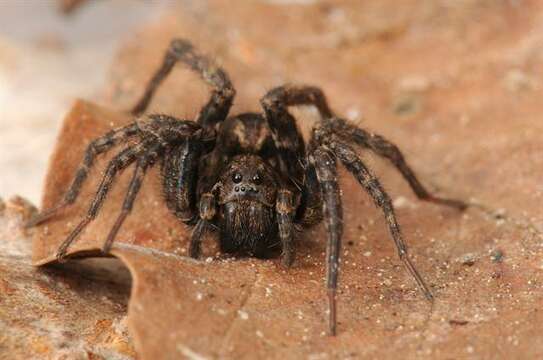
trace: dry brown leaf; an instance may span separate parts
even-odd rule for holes
[[[491,263],[488,257],[479,259],[476,265],[480,275],[469,276],[461,262],[450,262],[450,255],[440,249],[453,241],[481,254],[491,236],[509,239],[526,236],[526,232],[509,225],[497,227],[493,219],[487,219],[476,211],[463,215],[453,210],[421,203],[415,211],[399,211],[414,253],[426,256],[416,256],[416,263],[433,287],[438,299],[433,309],[416,290],[412,281],[396,258],[394,249],[378,213],[353,181],[344,176],[346,228],[339,302],[339,334],[337,338],[325,336],[326,323],[323,276],[323,256],[325,236],[320,228],[301,235],[298,259],[293,269],[283,270],[276,260],[236,259],[222,260],[210,257],[199,262],[183,257],[188,229],[171,215],[161,201],[159,177],[155,171],[148,175],[133,212],[119,234],[113,253],[123,261],[131,271],[134,281],[128,316],[136,348],[143,358],[176,358],[182,355],[191,356],[245,358],[260,357],[299,357],[325,353],[331,356],[376,356],[393,358],[398,351],[416,351],[420,347],[430,349],[442,342],[454,343],[468,341],[452,334],[458,330],[440,319],[467,320],[466,332],[477,333],[481,327],[489,331],[504,331],[492,324],[511,313],[497,313],[497,308],[508,304],[504,297],[520,295],[529,286],[522,282],[531,274],[511,274],[506,264]],[[53,157],[45,191],[44,203],[46,208],[56,203],[69,183],[86,143],[100,134],[127,121],[127,117],[79,100],[66,120]],[[97,165],[77,204],[39,228],[34,243],[34,264],[45,264],[53,260],[58,245],[83,215],[107,159],[102,159]],[[128,180],[126,174],[115,185],[101,213],[69,251],[71,255],[99,249],[118,211]],[[511,262],[520,255],[518,250],[504,242],[503,250]],[[515,314],[516,318],[539,316],[528,309]],[[437,342],[432,336],[444,337]],[[497,278],[491,272],[500,272]]]
[[[93,358],[124,359],[132,358],[136,355],[128,335],[126,314],[131,282],[131,278],[127,270],[117,259],[89,259],[79,262],[70,262],[61,269],[56,265],[37,269],[31,265],[31,239],[27,231],[23,230],[23,225],[35,210],[30,204],[19,197],[8,200],[3,209],[0,201],[0,359],[74,359]]]
[[[435,3],[406,2],[404,11],[397,11],[398,2],[380,2],[378,6],[349,1],[343,5],[279,6],[254,2],[236,8],[222,1],[209,1],[205,17],[187,4],[138,36],[138,43],[124,49],[114,72],[112,104],[128,107],[160,60],[162,53],[171,37],[183,35],[222,58],[241,95],[236,103],[236,111],[254,109],[263,91],[283,81],[316,82],[326,90],[334,107],[355,117],[362,111],[367,117],[364,124],[396,140],[425,183],[447,185],[450,192],[475,195],[489,205],[462,213],[416,201],[395,171],[372,163],[399,207],[398,216],[418,268],[432,286],[437,301],[432,308],[423,298],[400,264],[380,214],[350,177],[342,172],[346,227],[339,299],[339,333],[336,339],[321,335],[326,328],[323,251],[326,238],[321,226],[300,235],[297,261],[293,269],[283,271],[276,260],[235,259],[216,260],[211,238],[204,245],[211,260],[198,262],[184,258],[188,229],[171,215],[161,201],[160,180],[156,169],[148,174],[133,213],[121,231],[113,253],[125,262],[134,279],[128,317],[137,352],[145,359],[166,358],[391,358],[540,357],[543,353],[540,325],[541,269],[540,195],[535,192],[542,176],[540,135],[541,123],[534,114],[541,113],[540,96],[535,92],[509,93],[516,86],[503,86],[502,76],[532,53],[542,30],[530,30],[538,21],[539,7],[521,13],[502,4],[487,7],[482,14],[475,1],[451,10],[437,22],[431,20],[443,13]],[[86,144],[93,138],[128,120],[127,116],[79,101],[64,124],[48,174],[44,198],[46,208],[58,201],[69,182]],[[34,262],[42,265],[52,260],[57,246],[82,217],[107,159],[99,161],[77,204],[39,229],[34,246]],[[199,88],[188,74],[178,70],[159,93],[153,110],[188,115],[202,102],[191,88]],[[125,173],[115,186],[98,219],[86,231],[71,251],[87,251],[99,249],[121,205],[129,175]],[[474,37],[466,44],[466,23]],[[511,31],[501,32],[505,18]],[[496,42],[484,40],[498,35]]]

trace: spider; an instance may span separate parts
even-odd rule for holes
[[[157,161],[161,162],[162,186],[166,205],[182,223],[193,226],[188,252],[191,257],[199,258],[203,234],[218,228],[221,252],[242,254],[261,258],[268,256],[272,250],[280,251],[281,263],[288,268],[295,259],[295,229],[324,221],[328,237],[326,252],[326,279],[329,313],[329,334],[336,335],[336,295],[343,224],[341,198],[338,183],[337,162],[342,163],[368,193],[383,213],[400,258],[427,299],[431,301],[434,297],[411,261],[390,199],[378,180],[359,158],[356,148],[368,149],[390,161],[400,172],[419,199],[462,209],[466,208],[465,202],[434,196],[421,184],[397,147],[383,137],[364,130],[335,115],[330,108],[322,91],[318,87],[286,85],[271,89],[260,101],[264,113],[246,113],[228,116],[235,94],[235,90],[227,73],[198,51],[186,40],[174,39],[166,52],[162,63],[148,84],[143,95],[131,111],[135,118],[133,123],[109,132],[89,144],[71,185],[60,203],[36,216],[28,225],[33,226],[45,221],[75,201],[96,157],[117,145],[128,143],[109,163],[86,215],[61,244],[56,255],[59,261],[64,258],[68,248],[89,223],[96,218],[116,176],[121,170],[135,162],[133,173],[122,208],[103,246],[103,252],[108,253],[119,230],[132,208],[147,170]],[[160,114],[143,115],[159,86],[179,61],[187,65],[212,87],[210,99],[202,108],[194,121]],[[306,144],[288,107],[300,105],[312,105],[319,111],[320,119],[312,130],[310,140]],[[135,144],[127,141],[136,139]]]

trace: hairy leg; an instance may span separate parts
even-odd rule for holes
[[[291,106],[312,105],[316,107],[320,114],[323,121],[327,121],[333,114],[322,91],[318,87],[301,85],[284,85],[271,90],[260,100],[273,137],[275,145],[279,152],[281,161],[281,169],[283,173],[287,174],[297,188],[302,190],[301,205],[296,214],[296,221],[306,225],[312,225],[320,220],[322,211],[322,204],[320,196],[320,191],[315,170],[311,164],[307,164],[305,144],[302,136],[296,124],[296,120],[287,109]]]
[[[332,117],[333,113],[330,108],[323,92],[320,88],[314,86],[302,85],[284,85],[271,89],[261,100],[262,105],[265,109],[267,108],[284,107],[306,105],[312,105],[316,107],[319,112],[322,119],[327,119]]]
[[[102,252],[108,254],[120,228],[131,211],[133,207],[134,202],[141,187],[146,171],[150,165],[152,165],[155,160],[158,156],[158,151],[161,146],[157,144],[145,152],[143,156],[139,158],[133,173],[133,175],[123,203],[121,212],[117,218],[103,246]]]
[[[329,333],[335,336],[337,323],[336,314],[336,297],[339,267],[339,259],[341,247],[341,242],[343,230],[343,214],[340,193],[337,178],[337,168],[334,155],[329,151],[322,147],[318,147],[310,154],[309,159],[315,168],[322,195],[325,226],[328,233],[328,239],[326,251],[326,278],[329,306]]]
[[[310,86],[301,86],[285,85],[270,90],[260,101],[270,128],[274,142],[283,163],[282,170],[290,176],[295,184],[301,185],[304,179],[305,157],[305,146],[303,138],[297,126],[295,119],[288,110],[289,106],[313,105],[318,109],[323,119],[329,118],[332,114],[329,108],[323,93],[319,88]]]
[[[126,167],[133,162],[136,158],[144,149],[145,144],[139,144],[125,149],[111,160],[108,165],[101,182],[85,217],[76,227],[59,247],[57,251],[57,257],[59,260],[63,258],[68,248],[71,244],[83,230],[97,215],[103,203],[118,172]]]
[[[346,141],[354,143],[363,147],[368,148],[377,154],[389,160],[398,170],[409,184],[415,194],[419,199],[435,203],[454,207],[462,210],[467,208],[468,204],[460,200],[443,198],[434,195],[427,190],[418,179],[413,171],[406,161],[403,155],[396,145],[379,135],[371,133],[363,129],[357,127],[341,119],[335,118],[332,123],[334,131]]]
[[[283,265],[287,267],[291,266],[295,257],[294,234],[293,221],[296,211],[294,195],[291,191],[284,189],[278,191],[276,203],[277,220],[279,231],[279,235],[282,247],[282,252],[281,256]]]
[[[214,128],[217,123],[223,121],[226,117],[232,104],[235,94],[235,90],[226,72],[221,68],[217,66],[207,57],[198,53],[189,41],[182,39],[173,39],[165,55],[161,65],[147,85],[144,94],[130,112],[134,115],[138,115],[145,112],[158,87],[169,74],[177,62],[181,62],[189,66],[192,70],[196,72],[213,88],[211,97],[207,104],[202,108],[198,117],[198,122],[204,127],[208,129]]]
[[[81,188],[88,175],[88,174],[94,163],[96,156],[109,150],[114,146],[118,144],[123,140],[136,135],[139,130],[136,124],[131,124],[124,127],[111,131],[104,135],[92,141],[87,147],[84,154],[83,160],[79,167],[71,184],[62,201],[54,207],[43,211],[30,220],[26,225],[28,228],[39,224],[49,219],[62,209],[71,204],[77,199]]]
[[[352,148],[345,144],[338,142],[334,142],[330,144],[337,157],[354,176],[361,185],[362,185],[372,198],[377,206],[383,211],[390,233],[395,243],[400,258],[416,281],[420,289],[428,300],[432,300],[433,297],[429,289],[410,260],[408,254],[408,249],[401,232],[400,227],[396,219],[392,202],[378,180],[366,167]]]
[[[163,191],[168,208],[183,222],[190,224],[195,220],[196,215],[195,202],[196,188],[198,173],[198,168],[202,147],[198,141],[188,139],[182,144],[167,151],[162,162]]]
[[[191,239],[189,246],[189,255],[193,258],[198,258],[201,253],[201,240],[206,231],[208,230],[214,217],[216,213],[216,201],[214,195],[210,193],[204,193],[201,198],[199,204],[199,219],[194,229],[192,234]]]

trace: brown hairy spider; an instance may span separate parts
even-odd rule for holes
[[[407,181],[419,199],[463,209],[467,206],[462,201],[440,198],[430,194],[417,179],[397,147],[382,137],[368,132],[334,115],[320,89],[312,86],[280,86],[269,91],[261,100],[264,113],[246,113],[227,117],[236,92],[226,72],[204,56],[198,53],[188,41],[177,39],[172,41],[161,66],[150,81],[143,96],[133,109],[131,114],[138,116],[132,124],[113,130],[90,143],[75,177],[62,202],[38,215],[29,225],[39,224],[76,200],[96,156],[132,138],[138,139],[135,145],[128,145],[110,161],[87,214],[59,247],[56,258],[62,260],[69,246],[98,213],[118,172],[135,162],[135,167],[122,209],[103,246],[103,252],[108,253],[118,231],[131,210],[147,169],[160,159],[162,168],[163,190],[167,207],[185,224],[194,225],[189,248],[190,257],[196,258],[200,255],[201,239],[206,231],[216,228],[220,233],[220,247],[223,252],[266,258],[274,248],[280,248],[282,263],[288,267],[293,263],[295,255],[294,226],[311,226],[324,219],[328,236],[326,256],[326,279],[329,303],[329,333],[336,334],[336,294],[343,223],[341,199],[337,178],[337,161],[341,162],[354,176],[383,212],[400,257],[427,299],[432,300],[432,294],[410,260],[390,199],[376,178],[358,157],[355,147],[366,148],[391,161]],[[210,98],[194,121],[178,119],[167,115],[140,115],[145,111],[157,88],[178,61],[186,64],[213,88]],[[288,106],[314,105],[320,113],[320,120],[312,131],[311,139],[305,144],[294,118],[288,111]]]

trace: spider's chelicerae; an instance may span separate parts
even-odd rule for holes
[[[383,212],[400,257],[426,297],[432,299],[430,291],[410,260],[390,199],[377,179],[358,157],[356,148],[368,149],[391,161],[407,181],[419,199],[463,209],[466,205],[462,201],[440,198],[430,194],[418,180],[396,146],[382,137],[355,126],[332,112],[321,89],[310,86],[280,86],[269,91],[261,100],[263,113],[246,113],[228,116],[236,92],[226,72],[195,50],[188,41],[177,39],[172,41],[161,66],[149,83],[143,96],[131,112],[137,117],[133,123],[112,131],[92,141],[85,151],[84,158],[66,195],[58,205],[39,214],[29,225],[40,224],[76,200],[96,156],[135,138],[135,144],[127,146],[110,161],[87,214],[59,247],[57,254],[59,260],[65,256],[68,247],[97,215],[117,174],[131,164],[135,163],[133,175],[120,213],[104,244],[103,253],[109,252],[116,235],[132,208],[146,171],[159,159],[162,168],[163,188],[166,205],[182,222],[194,226],[189,248],[190,256],[196,258],[200,255],[201,240],[206,231],[216,228],[220,233],[220,248],[225,253],[241,253],[258,257],[266,256],[275,248],[280,248],[282,263],[288,267],[293,263],[295,256],[295,227],[313,225],[324,219],[328,236],[326,256],[326,279],[329,301],[329,332],[336,333],[336,293],[343,223],[341,198],[337,177],[337,162],[343,163]],[[194,121],[178,119],[167,115],[143,115],[159,84],[165,79],[177,62],[182,62],[200,75],[213,89],[210,98]],[[289,106],[314,105],[320,114],[320,120],[313,129],[309,143],[305,143],[293,117],[288,110]]]

